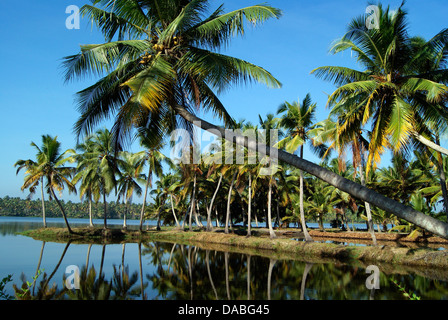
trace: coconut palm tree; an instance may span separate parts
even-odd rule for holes
[[[380,161],[380,157],[386,147],[391,147],[394,152],[408,148],[414,138],[423,143],[425,139],[421,134],[425,121],[432,120],[445,124],[448,119],[446,110],[440,107],[439,103],[446,94],[448,89],[442,82],[446,82],[446,70],[442,69],[420,72],[418,66],[422,64],[422,56],[425,51],[435,46],[446,47],[448,30],[443,30],[424,46],[420,47],[417,51],[409,34],[409,25],[407,21],[407,13],[403,7],[404,2],[398,9],[393,11],[379,4],[377,13],[379,28],[367,29],[365,15],[351,21],[346,34],[332,46],[331,52],[335,54],[348,50],[354,53],[364,70],[360,71],[345,67],[331,66],[320,67],[312,71],[317,77],[331,81],[339,86],[329,98],[328,104],[336,108],[341,107],[347,111],[345,104],[351,104],[347,120],[359,122],[363,125],[371,124],[371,134],[367,164],[367,172]]]
[[[280,120],[279,125],[288,131],[287,137],[280,141],[279,146],[284,145],[288,152],[293,153],[299,150],[299,155],[302,160],[304,156],[304,144],[310,141],[308,134],[315,120],[315,116],[317,105],[312,102],[311,95],[308,93],[305,97],[302,102],[295,102],[291,104],[286,102],[278,108],[277,113],[283,117]],[[301,221],[306,242],[307,241],[313,241],[307,230],[304,213],[304,193],[303,172],[299,169],[300,179],[300,195],[299,199],[300,203],[300,213]],[[310,144],[317,153],[322,156],[325,151],[325,144],[320,144],[316,146]]]
[[[72,150],[68,150],[62,153],[61,152],[61,144],[57,139],[57,137],[52,137],[49,135],[43,135],[41,147],[40,147],[32,141],[31,145],[36,148],[37,152],[36,156],[37,162],[30,161],[18,162],[18,165],[27,167],[27,174],[21,190],[30,189],[32,192],[39,182],[46,182],[45,186],[46,190],[50,197],[50,200],[54,199],[61,210],[68,232],[72,234],[73,232],[67,219],[66,213],[62,204],[56,195],[55,190],[61,192],[63,191],[66,186],[70,192],[76,193],[76,188],[68,178],[71,178],[74,172],[74,168],[64,166],[69,161],[73,161],[72,157],[67,155],[75,152]]]
[[[225,13],[222,6],[206,18],[201,18],[208,8],[208,1],[169,0],[161,4],[157,2],[133,2],[113,0],[98,1],[93,6],[87,5],[82,8],[83,15],[90,17],[106,37],[106,43],[82,46],[80,53],[65,58],[66,81],[91,74],[103,76],[98,82],[78,93],[77,99],[81,116],[75,126],[78,135],[87,134],[101,121],[115,113],[114,137],[118,143],[128,136],[132,128],[146,126],[150,123],[156,135],[160,136],[180,125],[190,128],[193,124],[204,130],[209,130],[253,151],[262,150],[269,154],[278,154],[278,159],[309,173],[354,196],[390,212],[401,218],[417,224],[442,237],[448,237],[448,225],[389,199],[371,190],[291,154],[266,145],[212,124],[196,116],[193,110],[195,105],[206,111],[212,111],[228,124],[234,123],[213,90],[220,92],[236,83],[255,81],[274,87],[280,87],[280,82],[264,69],[242,60],[213,52],[230,42],[231,36],[245,34],[245,20],[257,25],[271,18],[280,18],[280,10],[264,5],[257,5]],[[111,41],[117,35],[120,41]],[[439,96],[439,89],[434,96]]]
[[[40,183],[41,189],[41,199],[42,209],[43,227],[45,228],[47,227],[46,218],[45,204],[44,191],[44,185],[43,176],[40,180],[36,180],[33,184],[31,184],[28,188],[30,192],[29,198],[30,197],[35,193],[36,189]],[[37,169],[38,167],[37,163],[34,161],[30,159],[26,160],[18,160],[13,166],[18,167],[16,172],[16,176],[22,169],[26,169],[26,174],[32,176],[34,175],[33,171]],[[22,191],[26,189],[22,185]]]
[[[145,148],[145,151],[141,151],[135,155],[140,158],[138,171],[142,170],[142,167],[146,165],[148,166],[148,170],[145,187],[142,207],[140,215],[140,222],[139,229],[141,233],[143,229],[143,220],[146,204],[148,190],[152,185],[152,181],[154,174],[157,178],[161,178],[163,174],[163,163],[171,165],[171,161],[160,151],[163,147],[163,143],[160,141],[155,141],[151,131],[143,127],[139,129],[140,145]]]
[[[129,152],[120,152],[120,162],[118,166],[120,171],[119,177],[117,181],[118,191],[118,203],[121,197],[124,199],[125,209],[123,217],[123,229],[127,229],[127,221],[126,223],[128,209],[132,202],[133,196],[135,192],[139,197],[142,193],[142,189],[140,186],[139,182],[142,183],[146,181],[145,176],[139,169],[142,168],[139,163],[140,159],[139,154],[133,154]]]
[[[246,31],[245,21],[257,25],[271,18],[278,18],[281,14],[278,9],[265,5],[257,5],[225,13],[222,6],[205,17],[210,5],[208,0],[170,0],[162,2],[133,2],[113,0],[95,0],[92,5],[86,5],[81,8],[82,15],[87,16],[96,24],[108,41],[104,44],[82,46],[79,54],[66,57],[63,64],[66,69],[65,77],[67,81],[79,76],[92,73],[106,75],[94,85],[78,93],[79,108],[82,115],[75,127],[77,134],[88,133],[91,128],[114,111],[118,111],[113,131],[117,141],[121,141],[132,128],[149,126],[153,131],[153,137],[160,137],[181,125],[190,126],[180,117],[175,116],[175,107],[193,111],[195,105],[214,112],[227,124],[232,124],[233,120],[227,113],[214,91],[221,92],[234,83],[252,81],[264,83],[272,87],[280,87],[280,82],[264,69],[240,59],[214,52],[228,44],[230,37],[237,34],[242,35]],[[111,41],[117,37],[119,41]],[[152,120],[150,126],[146,125]]]
[[[117,163],[120,161],[116,157],[117,153],[113,142],[111,132],[107,129],[103,129],[97,131],[91,138],[91,152],[90,156],[89,167],[87,170],[92,171],[92,175],[98,179],[100,190],[103,197],[104,215],[104,229],[107,229],[107,203],[106,198],[109,193],[116,188],[117,184],[116,175],[119,172]]]
[[[97,166],[97,159],[94,150],[94,145],[92,140],[93,136],[91,135],[84,139],[84,142],[77,145],[76,148],[78,152],[74,156],[77,163],[76,173],[77,172],[72,181],[75,186],[80,180],[81,182],[79,189],[80,198],[87,196],[89,203],[88,212],[89,210],[89,223],[90,227],[94,227],[93,221],[92,202],[98,203],[101,193],[101,178]]]
[[[351,149],[353,162],[354,171],[355,175],[359,173],[361,185],[367,186],[366,175],[365,154],[368,148],[368,141],[364,138],[363,133],[360,127],[360,123],[355,121],[346,121],[347,114],[349,114],[350,105],[347,105],[346,112],[341,112],[343,109],[337,108],[337,113],[330,113],[329,118],[315,124],[309,132],[310,137],[312,137],[313,144],[318,145],[328,143],[329,147],[323,156],[324,160],[328,158],[331,150],[335,150],[338,154],[338,165],[333,168],[338,167],[339,171],[345,171],[346,165],[345,158],[347,149]],[[371,208],[369,203],[365,201],[364,206],[366,212],[368,224],[368,228],[372,238],[374,245],[376,245],[376,237],[374,232]],[[337,118],[336,122],[331,118]],[[350,128],[345,124],[351,124]]]

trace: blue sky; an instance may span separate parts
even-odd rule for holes
[[[61,62],[62,57],[77,53],[81,44],[99,43],[103,41],[102,36],[83,19],[79,30],[67,30],[65,23],[67,18],[66,7],[70,5],[82,6],[88,0],[24,0],[19,2],[0,1],[0,29],[2,33],[2,48],[0,52],[0,106],[2,114],[0,129],[0,144],[3,151],[0,160],[0,197],[9,196],[27,197],[28,193],[20,190],[23,180],[23,173],[16,176],[13,164],[19,159],[35,158],[35,150],[30,146],[31,140],[40,145],[41,135],[48,134],[58,137],[63,149],[74,148],[76,141],[72,128],[79,115],[75,109],[74,100],[75,93],[93,83],[94,79],[64,83]],[[345,33],[347,22],[365,12],[368,1],[351,0],[331,1],[270,0],[269,4],[283,10],[283,17],[278,20],[272,20],[263,25],[247,32],[244,38],[234,40],[228,49],[223,52],[246,60],[266,68],[283,83],[282,89],[269,89],[264,86],[255,84],[234,88],[221,95],[221,99],[231,115],[237,119],[245,119],[256,123],[259,115],[276,112],[278,106],[285,101],[291,102],[301,100],[309,92],[318,106],[317,121],[327,118],[326,97],[335,90],[334,86],[310,75],[310,71],[319,66],[330,65],[357,67],[349,52],[334,56],[328,53],[331,43]],[[448,26],[448,5],[445,0],[408,0],[405,5],[409,13],[410,32],[428,39]],[[223,2],[227,11],[264,2],[260,0],[211,0],[213,9]],[[400,6],[401,0],[381,2],[394,8]],[[318,161],[308,152],[308,159]],[[71,200],[78,199],[72,195]]]

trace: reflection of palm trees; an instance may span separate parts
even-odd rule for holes
[[[267,299],[270,300],[271,300],[271,284],[272,272],[276,262],[278,261],[274,259],[270,259],[268,272],[267,289]]]
[[[55,284],[50,288],[48,286],[50,281],[59,268],[66,253],[69,247],[71,242],[69,241],[66,245],[59,260],[50,276],[43,272],[43,279],[41,280],[37,289],[37,293],[35,293],[35,285],[40,272],[39,269],[43,253],[44,243],[42,247],[37,269],[36,274],[33,278],[33,283],[30,285],[26,280],[25,276],[22,273],[22,285],[19,289],[14,283],[13,286],[15,293],[17,299],[22,300],[47,300],[58,299],[62,297],[65,293],[65,289],[59,290]],[[33,287],[32,292],[29,288]]]
[[[311,269],[313,265],[312,263],[306,263],[304,272],[303,273],[301,284],[300,296],[300,300],[304,300],[304,297],[306,285],[306,281],[308,274]]]
[[[56,285],[50,286],[50,282],[62,264],[71,243],[67,243],[58,262],[50,275],[43,274],[38,282],[31,284],[24,282],[21,288],[14,287],[17,297],[21,299],[67,299],[82,300],[133,299],[148,299],[145,290],[149,283],[144,281],[145,276],[149,281],[155,294],[151,299],[178,300],[212,300],[216,299],[279,300],[317,299],[326,300],[368,299],[370,293],[365,286],[366,275],[363,267],[352,266],[343,264],[315,264],[289,260],[276,260],[248,254],[203,250],[196,246],[165,243],[152,243],[138,244],[138,254],[139,272],[131,269],[132,264],[126,265],[125,256],[126,245],[122,246],[121,262],[113,266],[113,273],[107,276],[103,271],[105,265],[106,245],[102,245],[101,262],[99,269],[89,265],[91,244],[87,248],[86,264],[81,269],[79,290],[58,289]],[[424,298],[439,299],[447,294],[447,290],[444,286],[445,279],[436,280],[414,275],[410,277],[402,274],[394,275],[382,270],[381,283],[381,291],[375,291],[375,299],[404,299],[391,280],[397,281],[408,290],[416,293]],[[144,274],[142,260],[144,254],[150,271]],[[43,242],[37,267],[40,271],[44,245]]]

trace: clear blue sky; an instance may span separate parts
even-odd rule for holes
[[[20,190],[23,180],[23,173],[16,176],[13,164],[19,159],[35,158],[35,151],[30,145],[31,141],[40,144],[42,134],[58,135],[64,150],[75,146],[75,137],[72,132],[73,125],[79,116],[73,102],[75,93],[93,83],[94,79],[64,84],[60,60],[65,56],[78,53],[80,44],[99,43],[103,40],[99,33],[83,20],[79,30],[68,30],[64,24],[68,16],[65,12],[68,5],[82,6],[88,0],[24,0],[18,1],[0,1],[0,28],[2,41],[0,55],[0,102],[1,110],[0,143],[2,151],[0,159],[0,198],[7,195],[25,197],[29,194]],[[221,99],[231,115],[237,119],[246,119],[256,123],[259,115],[276,112],[278,105],[285,101],[292,102],[302,98],[309,92],[318,104],[318,121],[327,118],[326,94],[332,93],[335,87],[310,75],[310,71],[319,66],[332,65],[356,66],[349,53],[332,56],[328,52],[331,42],[344,35],[348,21],[364,13],[369,1],[351,0],[332,1],[270,0],[269,4],[283,10],[283,17],[279,20],[273,20],[247,33],[243,39],[235,39],[225,53],[250,61],[267,69],[283,83],[283,88],[272,90],[260,85],[237,87],[222,95]],[[448,26],[448,5],[446,0],[408,0],[406,4],[409,16],[411,34],[429,38]],[[214,8],[223,2],[227,11],[260,3],[265,0],[210,0]],[[401,0],[393,0],[381,2],[394,8],[400,6]],[[309,152],[308,159],[317,161]]]

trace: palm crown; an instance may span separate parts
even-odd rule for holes
[[[335,54],[349,49],[356,55],[357,61],[365,70],[360,71],[344,67],[328,66],[318,68],[312,71],[316,76],[333,82],[339,86],[329,98],[328,104],[333,107],[332,113],[341,115],[339,135],[347,134],[351,130],[358,130],[367,124],[371,124],[369,155],[367,169],[379,161],[385,147],[390,147],[396,152],[410,145],[413,134],[420,133],[426,121],[431,120],[446,126],[447,112],[441,105],[448,89],[444,84],[448,80],[446,70],[438,68],[446,57],[448,29],[443,30],[428,42],[418,41],[408,35],[407,15],[402,6],[393,12],[379,5],[378,16],[379,28],[367,30],[365,15],[353,20],[349,25],[347,34],[335,43],[331,50]],[[437,67],[432,69],[424,68],[431,61],[439,61]]]
[[[191,124],[175,115],[174,107],[179,107],[194,113],[195,108],[201,107],[206,111],[211,111],[228,125],[234,122],[216,95],[236,83],[255,81],[260,82],[272,87],[279,87],[280,83],[266,70],[243,60],[214,52],[227,45],[232,36],[245,34],[245,20],[255,25],[271,18],[278,18],[281,14],[279,10],[266,5],[256,5],[224,14],[222,5],[207,17],[209,6],[208,0],[93,0],[93,5],[82,6],[81,13],[91,19],[103,33],[107,43],[81,46],[81,53],[64,58],[63,66],[66,70],[65,79],[69,80],[90,74],[102,76],[101,80],[77,94],[78,107],[81,115],[75,126],[75,130],[78,135],[89,133],[96,124],[111,115],[115,113],[115,124],[112,131],[117,142],[124,142],[130,134],[132,128],[149,127],[153,130],[155,136],[161,137],[177,127],[191,128]]]

